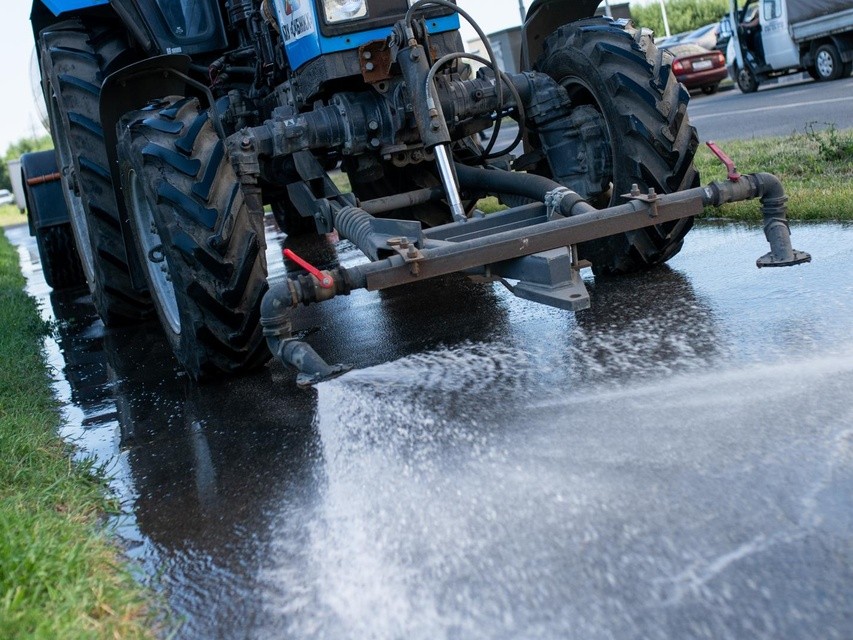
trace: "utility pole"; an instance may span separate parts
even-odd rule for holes
[[[671,35],[667,14],[665,6],[664,0],[659,0],[660,5],[662,13],[662,16],[664,24],[665,33],[666,37],[670,37]]]
[[[526,11],[523,0],[518,0],[520,16],[520,24],[522,24],[523,26],[526,16]]]
[[[608,17],[612,18],[612,14],[609,0],[605,0],[605,15]]]

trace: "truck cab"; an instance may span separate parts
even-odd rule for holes
[[[734,27],[726,50],[729,73],[744,93],[756,91],[759,85],[772,78],[805,70],[816,80],[831,80],[848,76],[853,68],[853,8],[844,0],[828,0],[818,3],[801,0],[743,0],[731,0],[728,21]]]

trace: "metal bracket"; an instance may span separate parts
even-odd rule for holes
[[[411,265],[409,270],[413,276],[418,276],[420,271],[418,262],[423,260],[424,256],[415,244],[411,243],[407,237],[395,237],[387,239],[388,246],[394,250],[397,254],[401,256],[406,263]]]
[[[563,247],[491,265],[490,271],[499,276],[502,284],[518,297],[565,310],[580,311],[590,307],[590,298],[579,272],[579,265],[573,264],[572,252],[568,248]],[[518,280],[515,284],[509,283],[506,278]]]
[[[635,200],[643,202],[649,205],[649,217],[652,218],[658,217],[659,213],[658,208],[658,203],[659,197],[654,188],[650,187],[645,195],[640,191],[638,186],[635,182],[632,186],[631,192],[627,194],[623,194],[619,197],[630,200]]]

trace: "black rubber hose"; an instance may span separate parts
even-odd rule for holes
[[[596,210],[586,202],[579,194],[548,178],[534,174],[526,173],[484,169],[456,163],[456,171],[461,186],[491,193],[506,193],[523,196],[544,203],[548,194],[558,190],[563,190],[560,207],[562,214],[569,216]]]

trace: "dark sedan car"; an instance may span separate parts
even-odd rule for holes
[[[727,77],[727,73],[725,65],[725,57],[721,52],[709,50],[697,45],[688,43],[684,44],[678,43],[664,48],[668,52],[673,56],[672,69],[678,81],[684,84],[688,90],[701,89],[703,93],[710,94],[715,93],[721,81]]]

